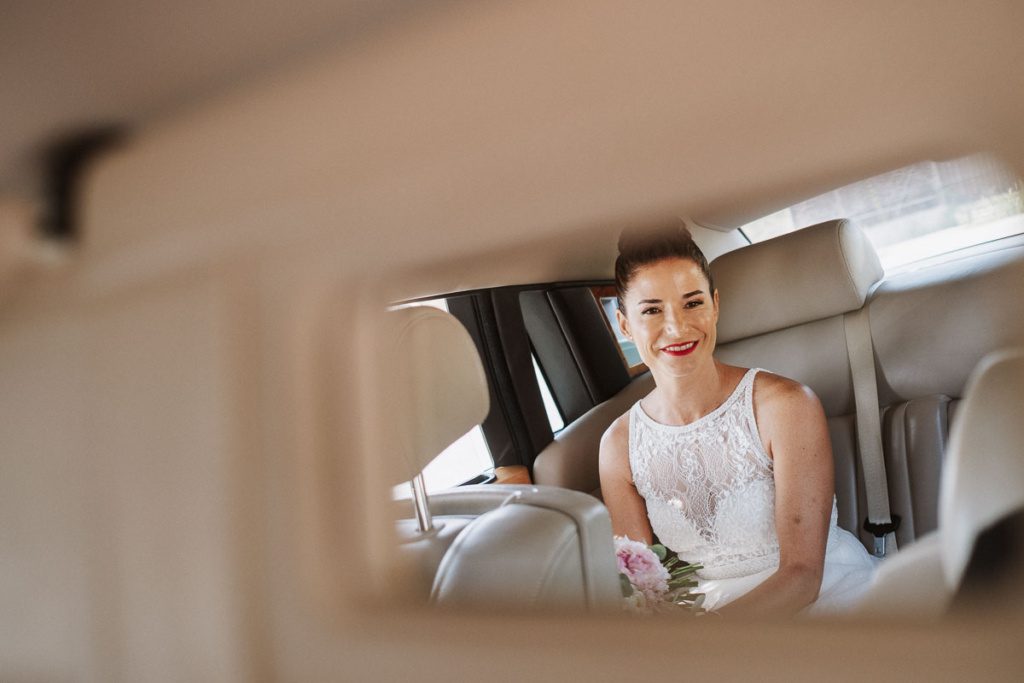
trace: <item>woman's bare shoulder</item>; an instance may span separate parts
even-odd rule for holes
[[[820,401],[810,388],[797,381],[769,372],[759,372],[755,378],[754,391],[754,410],[757,423],[766,451],[772,459],[778,462],[779,453],[793,453],[793,448],[781,448],[778,444],[789,444],[813,434],[823,434],[827,442],[826,418]]]
[[[629,410],[611,423],[602,436],[599,449],[599,468],[603,476],[614,474],[617,478],[621,478],[627,481],[632,481],[632,470],[629,460]]]
[[[602,460],[611,457],[621,457],[621,454],[628,453],[629,425],[629,410],[614,420],[605,431],[602,436],[600,444],[600,456]]]
[[[767,371],[759,371],[754,380],[754,397],[755,409],[760,412],[773,413],[780,411],[791,416],[796,411],[809,409],[820,410],[821,406],[819,399],[809,387],[795,380]]]

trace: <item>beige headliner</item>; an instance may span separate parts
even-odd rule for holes
[[[278,247],[297,241],[320,240],[349,275],[384,276],[399,297],[502,283],[608,275],[616,231],[624,223],[686,213],[706,225],[730,227],[835,186],[922,159],[939,159],[975,150],[993,150],[1014,165],[1024,159],[1024,52],[1024,6],[1011,2],[964,6],[953,3],[753,3],[698,8],[673,2],[645,5],[642,11],[609,2],[450,4],[380,32],[374,41],[354,42],[143,131],[123,153],[103,162],[93,179],[89,215],[105,215],[104,223],[88,223],[90,252],[115,259],[131,245],[133,263],[144,262],[147,249],[168,261],[168,239],[183,253],[193,244],[238,243]],[[413,271],[430,280],[401,283]]]

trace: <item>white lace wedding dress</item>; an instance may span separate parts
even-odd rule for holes
[[[645,500],[651,525],[658,540],[688,562],[704,565],[698,572],[699,591],[705,593],[705,608],[717,609],[748,592],[770,576],[778,567],[779,549],[774,520],[775,490],[772,461],[766,454],[758,434],[752,403],[754,380],[759,369],[750,369],[723,405],[690,424],[676,427],[658,423],[646,414],[638,401],[629,412],[629,458],[635,485]],[[877,562],[851,533],[836,526],[837,512],[833,501],[822,583],[817,601],[805,610],[809,613],[842,612],[852,607],[868,586]]]

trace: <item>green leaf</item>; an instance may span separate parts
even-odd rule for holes
[[[650,546],[651,550],[656,554],[660,561],[664,561],[666,558],[668,552],[666,547],[661,544],[655,544]]]
[[[619,572],[620,587],[623,597],[627,598],[633,595],[634,592],[634,588],[627,575]]]

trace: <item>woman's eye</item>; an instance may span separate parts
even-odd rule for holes
[[[704,300],[696,299],[686,302],[685,307],[688,308],[695,308],[700,306],[704,304]]]
[[[646,308],[641,310],[641,315],[647,315],[654,314],[660,312],[660,309],[657,307]]]

